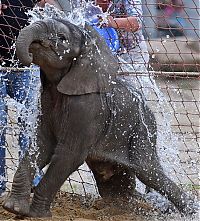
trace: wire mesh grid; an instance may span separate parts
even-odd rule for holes
[[[170,175],[178,184],[189,190],[193,190],[198,196],[199,184],[199,139],[199,78],[193,77],[170,76],[162,75],[164,76],[158,75],[160,76],[155,76],[156,83],[163,94],[166,100],[167,105],[165,105],[164,109],[160,109],[156,108],[160,98],[157,96],[152,96],[152,94],[148,100],[149,106],[151,107],[155,114],[157,120],[158,132],[160,127],[166,133],[167,127],[162,125],[168,120],[163,118],[163,111],[167,111],[164,113],[170,113],[170,117],[167,119],[170,121],[171,135],[169,136],[172,140],[165,144],[163,150],[167,152],[163,156],[167,158],[167,153],[171,148],[177,150],[177,152],[172,152],[169,154],[177,154],[177,158],[179,163],[174,164]],[[159,146],[163,144],[158,141]],[[161,141],[163,139],[159,137]],[[163,133],[160,135],[163,136]]]
[[[169,175],[178,184],[197,195],[200,188],[199,183],[199,124],[199,66],[200,62],[199,53],[199,6],[198,1],[173,1],[155,0],[147,1],[142,1],[143,12],[142,19],[143,34],[146,38],[141,41],[146,42],[150,61],[148,65],[145,59],[134,61],[132,59],[124,59],[132,66],[134,63],[149,66],[147,71],[142,73],[136,70],[129,72],[122,70],[119,75],[128,78],[136,84],[139,90],[144,91],[145,99],[156,116],[159,135],[158,146],[160,145],[160,156],[164,166],[171,164],[171,169],[165,168]],[[7,102],[8,112],[7,121],[7,125],[1,128],[1,137],[6,129],[4,148],[7,152],[1,156],[1,161],[6,169],[6,174],[1,174],[2,180],[5,180],[7,190],[11,190],[12,178],[18,164],[19,154],[20,147],[18,143],[20,131],[18,123],[18,106],[14,102]],[[75,173],[69,177],[62,187],[62,190],[75,194],[80,194],[85,196],[89,193],[98,195],[98,190],[92,173],[85,163]],[[11,43],[15,41],[15,27],[8,26],[5,28],[1,23],[2,28],[0,34],[1,39],[4,37],[5,42],[0,45],[2,65],[0,71],[12,71],[15,66],[10,60],[15,61],[16,57],[13,57],[14,51],[14,47],[10,47]],[[141,83],[143,77],[148,78],[156,82],[156,88],[152,88],[152,85]],[[12,13],[8,17],[16,18],[18,16],[11,10]],[[165,130],[170,121],[170,132]],[[9,55],[4,60],[3,57],[9,50]],[[132,56],[127,51],[126,58]],[[124,61],[119,59],[119,63],[122,65]],[[6,99],[11,100],[7,95]],[[143,53],[140,51],[135,54]],[[3,32],[4,29],[9,32]],[[19,26],[16,30],[20,30]],[[5,111],[2,107],[1,111]],[[31,8],[31,5],[26,6]],[[5,165],[3,164],[5,159]]]

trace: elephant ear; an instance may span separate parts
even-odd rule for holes
[[[70,69],[64,76],[59,83],[57,87],[58,91],[64,94],[71,95],[79,95],[97,92],[106,92],[110,91],[110,87],[114,78],[115,78],[118,68],[118,64],[112,53],[106,44],[103,38],[90,26],[86,24],[85,29],[86,40],[84,42],[79,56],[73,60],[72,65]]]

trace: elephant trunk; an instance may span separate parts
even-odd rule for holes
[[[28,26],[23,29],[22,30],[19,35],[16,42],[16,53],[19,59],[22,63],[24,65],[28,66],[32,63],[33,59],[33,57],[32,53],[29,52],[29,48],[32,42],[42,40],[41,38],[42,34],[40,34],[45,32],[43,31],[47,29],[44,23],[42,22],[36,22],[33,24]]]

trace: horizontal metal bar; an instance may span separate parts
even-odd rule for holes
[[[161,76],[191,76],[196,77],[200,76],[200,72],[174,72],[158,71],[150,71],[142,72],[137,71],[133,72],[118,72],[118,75],[126,75],[124,76],[131,75],[147,76],[148,74],[152,75]],[[0,71],[23,71],[28,70],[35,71],[39,69],[37,68],[27,68],[29,67],[25,68],[20,68],[4,67],[0,67]]]
[[[147,76],[148,74],[156,76],[184,76],[199,77],[200,75],[200,73],[198,72],[174,72],[158,71],[154,71],[140,72],[137,71],[133,72],[118,72],[118,75],[122,75],[129,76],[127,75]]]
[[[20,71],[27,71],[28,70],[35,71],[39,69],[39,66],[38,68],[36,67],[30,68],[32,67],[21,68],[7,67],[0,67],[0,71],[17,71],[15,72]]]

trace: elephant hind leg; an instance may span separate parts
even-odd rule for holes
[[[191,209],[187,207],[191,204],[191,202],[188,198],[186,194],[170,179],[166,176],[161,166],[158,158],[154,148],[151,143],[150,144],[148,137],[147,139],[141,138],[141,140],[139,136],[138,142],[142,142],[133,145],[132,153],[130,155],[130,160],[136,172],[136,175],[140,181],[144,183],[147,187],[150,187],[169,199],[176,207],[180,212],[189,213]]]
[[[187,201],[188,197],[176,184],[165,175],[162,169],[163,168],[153,167],[153,166],[149,164],[149,167],[144,168],[144,167],[139,170],[137,170],[137,176],[144,184],[160,193],[162,195],[168,198],[176,207],[179,211],[184,213],[188,213],[192,209],[188,208],[188,207],[191,202]]]
[[[130,147],[129,152],[129,161],[132,168],[134,168],[136,175],[140,181],[144,183],[146,186],[155,190],[172,202],[180,212],[189,213],[193,211],[190,209],[191,201],[185,193],[171,180],[167,177],[162,168],[159,161],[156,150],[156,137],[157,139],[156,130],[156,126],[153,115],[149,111],[144,114],[144,118],[134,127],[134,135],[132,138]]]
[[[98,188],[101,197],[106,198],[116,198],[121,197],[125,199],[129,199],[140,194],[135,191],[135,185],[136,187],[135,179],[135,175],[134,171],[130,170],[130,169],[109,161],[88,159],[86,161],[89,167],[92,171],[94,175]]]

